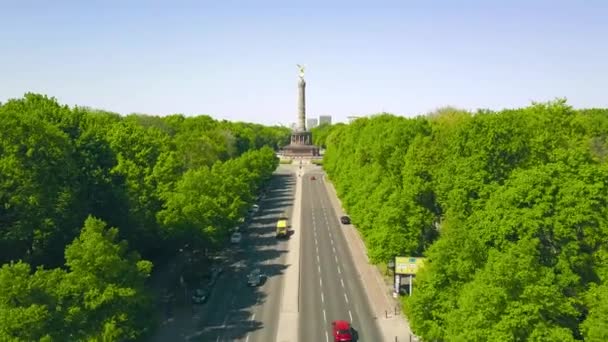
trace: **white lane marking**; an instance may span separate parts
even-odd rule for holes
[[[353,318],[352,315],[351,310],[347,311],[349,312],[350,321],[353,322]]]
[[[318,265],[318,272],[321,273],[320,265]]]
[[[256,313],[252,314],[250,321],[250,322],[254,322],[253,321],[255,317],[255,314]],[[250,336],[248,332],[245,342],[248,342],[249,340],[249,338]],[[352,323],[352,318],[351,321]]]
[[[335,255],[336,252],[335,247],[333,246],[332,245],[332,249]]]
[[[334,255],[336,263],[338,263],[338,260],[337,255]]]
[[[317,257],[317,262],[320,263],[319,255],[317,253],[316,259]]]
[[[329,336],[327,331],[325,331],[326,338],[326,342],[329,342]]]
[[[321,287],[322,287],[322,280],[323,279],[319,278],[319,282]]]
[[[344,289],[345,285],[342,278],[340,279],[342,287],[343,287]]]
[[[317,245],[318,244],[316,236],[315,237],[315,245]],[[318,250],[318,249],[317,248],[317,250]]]
[[[327,321],[325,309],[323,309],[323,313],[324,321]]]
[[[349,302],[348,298],[346,293],[344,293],[344,296],[347,303]]]
[[[333,238],[330,237],[330,242],[333,247]]]
[[[324,296],[322,291],[321,293],[321,298],[323,304],[324,302]]]
[[[341,271],[340,266],[337,266],[338,272],[340,275]]]
[[[217,339],[216,337],[216,342],[218,342],[220,340],[220,336],[218,335]]]

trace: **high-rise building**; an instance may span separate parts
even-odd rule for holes
[[[307,129],[311,129],[317,126],[318,124],[318,119],[314,118],[308,118],[307,121]]]
[[[319,125],[326,124],[327,124],[331,125],[332,121],[332,119],[331,115],[322,115],[320,116],[319,117]]]

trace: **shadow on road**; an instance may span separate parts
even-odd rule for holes
[[[178,260],[168,264],[155,277],[159,282],[159,288],[172,288],[174,292],[169,303],[159,303],[161,313],[173,318],[163,324],[154,341],[214,341],[218,340],[230,341],[244,339],[252,332],[264,328],[264,323],[252,316],[256,306],[266,302],[267,294],[263,292],[264,282],[258,287],[247,287],[247,275],[253,268],[258,268],[268,279],[282,275],[287,267],[280,259],[287,251],[287,244],[275,236],[276,224],[279,214],[286,213],[291,216],[291,208],[293,204],[296,179],[294,174],[275,174],[263,199],[259,202],[260,208],[259,214],[253,217],[242,231],[244,236],[241,246],[233,246],[227,243],[222,252],[224,258],[215,262],[223,265],[223,272],[211,288],[209,298],[205,304],[199,305],[192,304],[190,299],[192,287],[197,285],[187,284],[185,289],[179,282]]]

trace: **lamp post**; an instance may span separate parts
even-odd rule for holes
[[[388,261],[387,265],[390,270],[392,271],[393,279],[393,283],[394,291],[393,296],[398,295],[398,288],[396,280],[395,265],[395,258],[393,257],[392,259]]]

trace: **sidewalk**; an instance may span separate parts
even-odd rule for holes
[[[375,314],[378,326],[384,337],[385,341],[409,342],[418,341],[411,332],[407,319],[401,314],[401,310],[399,302],[391,296],[392,292],[392,288],[390,284],[385,283],[381,274],[377,267],[369,263],[369,259],[366,252],[366,248],[358,231],[353,226],[343,230],[344,235],[348,245],[356,268],[361,279],[371,307]],[[335,210],[338,217],[346,215],[333,185],[325,175],[323,179],[329,194],[330,200]],[[395,315],[395,308],[397,311]]]

